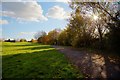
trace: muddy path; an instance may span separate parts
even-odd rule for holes
[[[63,53],[70,61],[70,62],[78,68],[86,77],[91,78],[118,78],[116,79],[120,78],[120,59],[118,58],[111,57],[107,55],[92,53],[86,51],[80,50],[75,49],[75,48],[70,47],[56,46],[52,46],[55,48],[59,51]]]

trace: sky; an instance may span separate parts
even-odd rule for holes
[[[32,40],[30,39],[34,38],[34,34],[39,31],[43,31],[48,32],[56,28],[64,29],[66,26],[68,22],[67,20],[70,16],[70,12],[72,11],[68,4],[69,3],[63,2],[59,2],[60,0],[56,0],[52,2],[44,1],[44,2],[39,0],[39,1],[26,2],[19,0],[19,2],[2,2],[2,5],[0,5],[1,10],[0,13],[1,14],[0,17],[0,24],[3,26],[0,26],[0,32],[2,32],[2,36],[0,33],[0,37],[4,38],[5,39],[17,39],[24,38],[28,40]],[[63,1],[65,0],[62,0]]]

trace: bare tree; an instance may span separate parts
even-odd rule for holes
[[[46,32],[44,31],[39,31],[35,33],[34,38],[37,40],[39,40],[37,39],[46,35]]]

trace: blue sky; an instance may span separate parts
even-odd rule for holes
[[[31,3],[29,4],[24,5],[24,4],[21,5],[25,6],[24,9],[21,9],[24,7],[21,7],[18,3],[17,5],[18,1],[17,3],[9,5],[9,3],[5,4],[3,2],[2,8],[2,12],[4,12],[2,16],[2,28],[3,38],[8,39],[8,38],[15,39],[25,38],[25,39],[30,40],[35,37],[33,36],[35,32],[40,31],[44,31],[48,32],[56,28],[64,29],[67,23],[68,23],[66,19],[70,18],[69,17],[69,15],[71,11],[71,9],[70,9],[68,4],[67,3],[59,2],[38,2],[34,4]],[[30,5],[34,5],[32,6],[36,8],[27,9],[30,8]],[[14,7],[8,7],[12,5]],[[12,12],[16,13],[16,14],[12,14]],[[39,8],[39,4],[40,6],[42,8]],[[40,10],[41,11],[36,11],[36,10]],[[20,11],[24,11],[25,12],[20,12]],[[17,14],[18,12],[21,14]],[[28,5],[27,7],[26,5]],[[39,15],[40,13],[40,17]],[[17,10],[18,9],[20,10]]]

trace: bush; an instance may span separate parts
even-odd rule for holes
[[[20,42],[27,42],[27,40],[25,39],[20,39]]]

